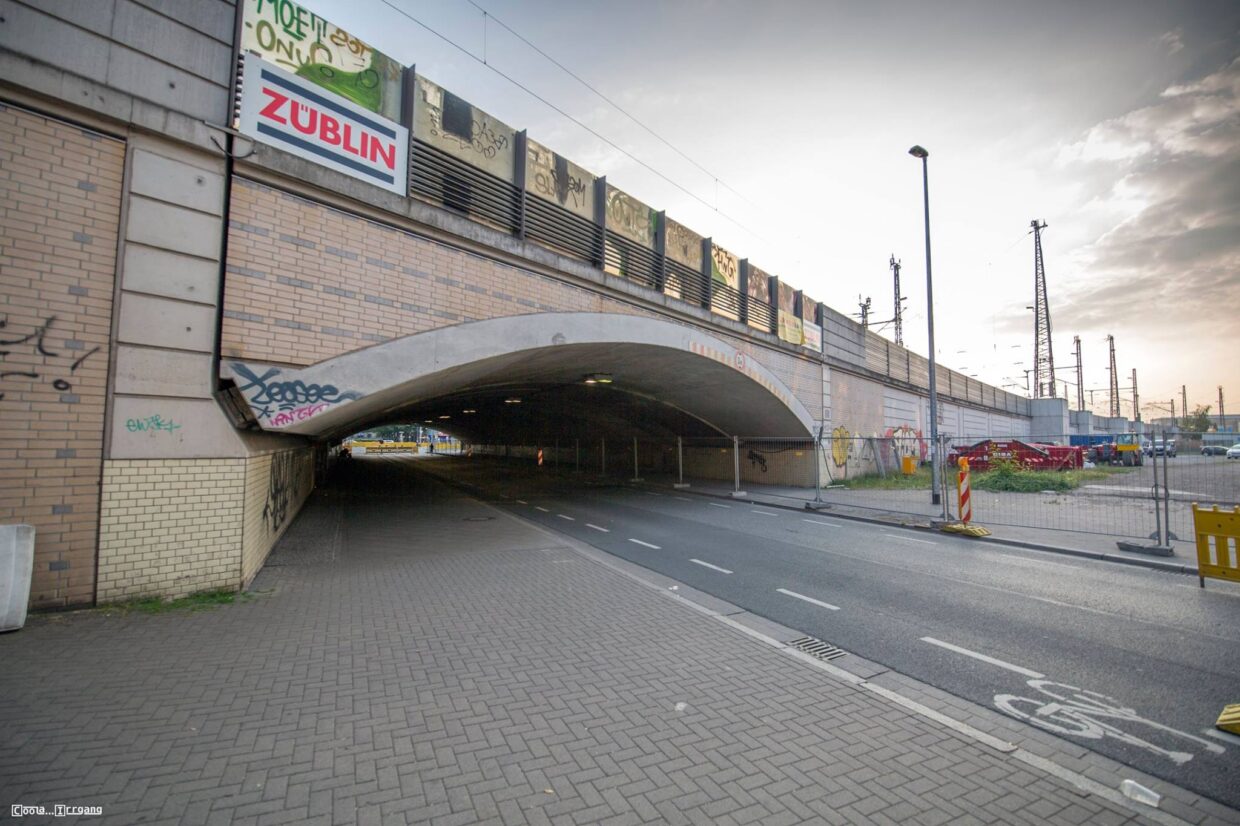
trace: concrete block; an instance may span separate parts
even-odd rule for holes
[[[222,226],[219,218],[154,200],[135,194],[130,200],[126,238],[149,246],[218,261],[222,236]]]
[[[122,293],[117,341],[156,347],[166,347],[208,353],[212,351],[214,342],[215,308],[162,298],[129,293]]]
[[[190,73],[176,69],[147,55],[112,42],[109,46],[106,81],[108,85],[125,92],[197,118],[217,123],[224,122],[228,114],[227,77],[211,82]]]
[[[218,301],[219,266],[217,262],[129,242],[124,249],[123,289],[205,304],[214,304]]]
[[[213,399],[176,399],[121,395],[115,395],[109,459],[195,458],[238,457],[247,453],[231,424]]]
[[[212,358],[209,353],[189,353],[171,350],[142,348],[120,345],[117,351],[115,382],[115,392],[126,394],[170,396],[211,399]]]
[[[0,632],[21,629],[25,623],[32,579],[35,529],[32,525],[19,524],[15,525],[0,525]]]
[[[13,52],[88,78],[101,79],[107,74],[109,43],[105,38],[59,18],[69,10],[62,5],[58,5],[46,14],[13,2],[2,2],[0,6],[0,14],[6,22],[0,28],[0,46]],[[84,13],[84,19],[88,22],[105,13],[111,17],[111,3],[100,3],[92,13],[89,3],[75,3]]]
[[[114,40],[140,52],[148,54],[202,78],[219,83],[227,83],[231,50],[226,44],[187,25],[183,18],[163,12],[157,13],[131,0],[118,0],[111,35]],[[226,9],[217,3],[198,3],[199,6]],[[230,30],[224,40],[232,40]]]
[[[131,192],[214,215],[222,215],[224,188],[223,176],[208,170],[143,150],[135,150],[132,156],[131,164],[132,174],[130,188]]]

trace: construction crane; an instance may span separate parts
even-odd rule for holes
[[[1036,220],[1030,221],[1035,241],[1035,342],[1034,361],[1035,367],[1034,398],[1056,397],[1056,384],[1052,345],[1052,330],[1047,293],[1043,255],[1041,241],[1041,230],[1047,227],[1046,222]]]
[[[894,301],[894,314],[893,318],[895,343],[903,347],[902,315],[904,298],[901,296],[900,279],[901,262],[895,258],[893,253],[888,263],[893,273]]]

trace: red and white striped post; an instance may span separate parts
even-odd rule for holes
[[[544,452],[541,447],[537,449],[537,466],[541,468],[544,464]]]
[[[959,459],[958,488],[958,508],[960,520],[964,525],[970,523],[972,517],[970,491],[970,472],[968,460],[965,456]]]

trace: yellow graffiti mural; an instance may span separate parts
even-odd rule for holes
[[[838,426],[831,431],[831,455],[833,463],[836,468],[845,468],[852,453],[853,436],[845,426]]]

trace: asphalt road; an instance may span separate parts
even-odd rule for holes
[[[487,462],[437,461],[434,470],[471,486],[476,494],[523,517],[961,697],[1044,727],[1078,744],[1237,808],[1240,803],[1240,738],[1215,733],[1212,725],[1225,704],[1240,703],[1240,587],[1216,581],[1199,590],[1196,578],[1040,552],[998,547],[947,535],[916,532],[674,491],[618,486],[600,487]]]

